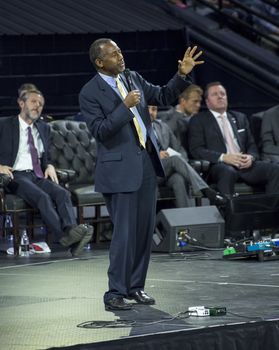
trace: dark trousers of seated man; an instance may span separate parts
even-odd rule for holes
[[[9,187],[12,193],[17,195],[27,202],[30,206],[38,209],[43,221],[51,232],[53,236],[53,241],[57,243],[65,231],[76,225],[76,221],[69,191],[60,186],[48,179],[40,178],[36,177],[33,172],[17,171],[13,172],[14,178]]]
[[[265,185],[265,192],[270,194],[275,193],[279,193],[279,165],[265,162],[261,161],[255,161],[250,168],[246,169],[238,169],[232,166],[223,163],[219,163],[212,166],[210,170],[209,177],[209,182],[216,183],[217,187],[221,194],[228,195],[233,195],[235,192],[234,186],[237,181],[244,182],[250,186],[261,185]]]

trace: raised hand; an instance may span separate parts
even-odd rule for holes
[[[178,60],[178,73],[181,75],[186,75],[191,72],[193,68],[197,65],[203,64],[204,63],[203,59],[202,61],[197,61],[198,58],[202,55],[202,51],[200,51],[197,53],[196,54],[197,46],[192,47],[194,48],[188,47],[187,50],[185,52],[183,59],[184,60]]]

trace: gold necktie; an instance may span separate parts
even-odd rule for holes
[[[145,147],[145,141],[143,135],[141,127],[136,117],[134,116],[133,120],[138,136],[140,143],[145,149],[146,145]],[[116,84],[118,89],[120,93],[124,100],[127,95],[127,94],[124,89],[120,81],[119,77],[117,77],[116,80]]]

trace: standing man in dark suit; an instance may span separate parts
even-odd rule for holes
[[[260,184],[265,185],[266,193],[279,193],[279,166],[259,161],[258,151],[251,133],[248,121],[245,115],[241,113],[227,111],[228,103],[227,94],[223,85],[219,82],[214,82],[207,85],[205,92],[205,101],[209,111],[200,113],[190,120],[189,129],[189,148],[191,153],[194,158],[209,160],[211,164],[209,175],[209,181],[217,184],[218,190],[223,194],[230,196],[234,193],[234,186],[237,181],[240,180],[252,186]]]
[[[0,173],[7,174],[11,179],[7,189],[22,198],[31,206],[39,209],[42,219],[54,236],[54,242],[59,242],[64,246],[70,248],[73,255],[76,256],[80,254],[85,244],[89,242],[92,236],[93,230],[92,226],[82,225],[77,225],[70,197],[70,193],[65,189],[58,185],[58,180],[55,168],[51,163],[49,156],[49,145],[50,127],[43,121],[39,119],[43,109],[44,103],[44,98],[41,92],[37,90],[24,90],[18,98],[20,109],[20,114],[16,117],[0,118]]]
[[[98,147],[98,152],[95,181],[96,190],[103,193],[114,227],[110,249],[110,264],[108,272],[109,282],[109,288],[104,296],[105,310],[126,310],[132,307],[124,298],[128,298],[142,304],[154,304],[155,300],[146,294],[144,289],[151,248],[152,237],[155,224],[156,190],[156,175],[165,176],[159,157],[159,152],[148,111],[148,104],[157,105],[169,105],[190,83],[187,75],[195,66],[204,62],[197,60],[201,53],[196,53],[196,47],[187,49],[182,60],[178,60],[178,73],[163,87],[153,85],[146,81],[136,72],[125,71],[125,62],[121,51],[117,44],[109,39],[104,38],[94,41],[90,48],[90,58],[98,73],[83,87],[80,93],[80,103],[81,111],[87,122],[88,127],[97,141]]]

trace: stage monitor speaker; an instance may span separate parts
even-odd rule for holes
[[[200,207],[181,208],[171,209],[165,209],[160,211],[157,216],[155,232],[153,236],[152,251],[163,252],[177,252],[195,250],[194,245],[199,246],[212,248],[223,247],[224,241],[224,235],[225,225],[224,220],[216,206],[202,206]]]

